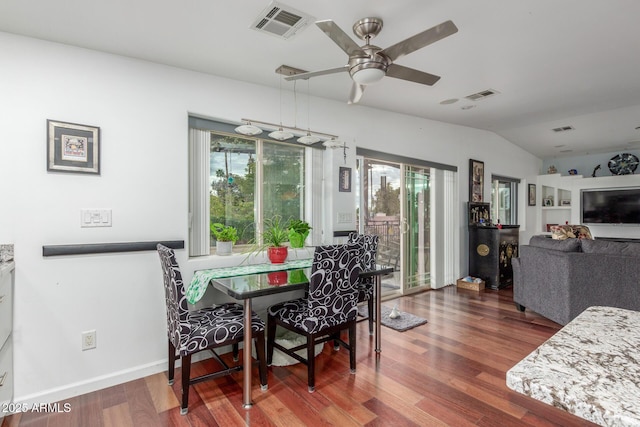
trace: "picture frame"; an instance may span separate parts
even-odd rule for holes
[[[351,192],[352,169],[348,167],[339,167],[339,177],[338,181],[339,183],[339,192]]]
[[[93,174],[100,175],[100,128],[95,126],[64,122],[47,119],[47,171],[59,172]]]
[[[483,202],[484,184],[484,162],[478,160],[470,159],[469,174],[469,202]]]
[[[554,206],[553,205],[553,198],[549,197],[547,197],[543,199],[543,206],[548,207]]]
[[[569,199],[561,199],[560,202],[560,206],[571,206],[571,200]]]
[[[491,216],[490,203],[476,202],[468,202],[469,225],[492,225]]]
[[[536,185],[534,184],[528,184],[528,206],[536,206]]]

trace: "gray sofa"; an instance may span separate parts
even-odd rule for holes
[[[521,311],[529,309],[560,324],[565,325],[587,308],[595,305],[616,307],[635,310],[640,310],[640,243],[603,240],[570,239],[562,240],[555,240],[545,236],[533,236],[528,245],[520,246],[519,257],[512,259],[514,277],[513,284],[514,301]]]

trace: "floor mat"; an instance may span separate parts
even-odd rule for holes
[[[427,319],[422,318],[406,312],[398,311],[398,316],[392,319],[388,316],[391,312],[392,308],[382,304],[381,309],[381,324],[392,329],[402,332],[420,325],[427,323]],[[368,314],[368,310],[366,304],[358,308],[359,315],[366,317]]]

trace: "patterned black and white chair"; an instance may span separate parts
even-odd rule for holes
[[[376,267],[376,260],[379,237],[377,235],[363,234],[353,232],[348,235],[348,243],[359,245],[360,251],[361,270],[365,271],[374,270]],[[358,289],[358,303],[367,302],[369,327],[369,334],[373,335],[374,308],[373,310],[374,294],[374,277],[360,278],[357,285]]]
[[[351,372],[355,374],[356,362],[357,279],[360,272],[359,251],[357,245],[328,245],[316,247],[314,255],[308,293],[306,297],[273,305],[268,309],[267,354],[267,365],[271,364],[274,348],[307,365],[309,393],[315,391],[315,344],[334,340],[334,349],[339,349],[339,344],[349,350]],[[287,349],[275,341],[276,328],[277,324],[306,338],[306,344]],[[348,329],[349,339],[348,344],[340,338],[340,332]],[[295,352],[307,348],[307,358],[300,356]]]
[[[188,413],[188,398],[190,385],[229,374],[243,369],[241,365],[229,367],[214,350],[218,347],[232,345],[235,361],[238,354],[238,344],[243,338],[243,309],[240,305],[231,303],[189,311],[182,276],[173,250],[159,243],[157,247],[160,258],[163,272],[167,318],[168,348],[168,377],[170,386],[174,381],[174,371],[176,358],[182,359],[182,392],[181,415]],[[265,345],[265,323],[253,312],[252,317],[252,335],[256,342],[256,353],[259,364],[260,380],[263,389],[267,388],[267,369],[264,351]],[[221,370],[190,379],[191,361],[192,354],[209,349],[217,361],[222,366]],[[252,372],[245,372],[246,376]]]

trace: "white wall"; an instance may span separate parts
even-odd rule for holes
[[[278,90],[116,56],[0,33],[0,168],[3,198],[0,214],[0,242],[15,242],[16,275],[15,308],[15,400],[34,402],[53,401],[165,369],[166,349],[164,304],[159,261],[155,252],[42,258],[42,245],[187,239],[187,118],[189,113],[238,122],[241,116],[278,123]],[[536,176],[541,161],[493,133],[321,99],[313,98],[313,129],[339,135],[359,146],[458,166],[460,201],[468,200],[468,158],[484,160],[486,177],[493,173],[511,177]],[[46,119],[100,126],[102,143],[100,176],[53,173],[46,172]],[[81,208],[108,208],[113,210],[112,228],[80,228]],[[234,262],[234,258],[187,260],[186,251],[177,251],[187,281],[194,269]],[[460,274],[466,274],[466,202],[461,203]],[[89,329],[97,329],[97,350],[80,351],[80,333]],[[291,103],[283,109],[283,121],[292,116]],[[334,205],[332,209],[349,209]]]

